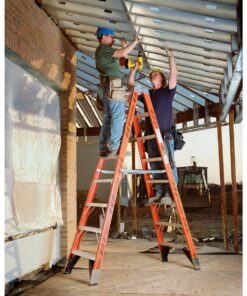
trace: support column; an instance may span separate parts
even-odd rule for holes
[[[64,224],[61,228],[61,256],[64,257],[68,255],[73,241],[76,230],[77,223],[76,200],[77,191],[76,190],[77,179],[76,168],[76,107],[76,87],[74,86],[70,92],[62,93],[60,94],[61,106],[61,138],[62,142],[61,147],[60,163],[61,169],[61,184],[62,206],[62,211]]]
[[[237,191],[236,174],[235,153],[234,129],[234,110],[230,110],[229,115],[229,126],[230,146],[231,167],[232,191],[232,203],[233,217],[234,237],[234,249],[235,253],[239,253],[239,240],[238,213],[238,202]]]
[[[217,125],[218,145],[219,160],[220,180],[220,200],[221,210],[222,222],[223,234],[224,246],[226,250],[229,250],[228,241],[228,234],[227,219],[226,200],[225,186],[224,173],[224,165],[223,154],[222,135],[222,129],[221,124],[218,120]]]

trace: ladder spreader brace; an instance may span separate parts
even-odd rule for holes
[[[179,193],[171,169],[165,147],[158,124],[149,94],[144,93],[144,102],[148,111],[140,115],[135,115],[136,106],[138,97],[138,92],[134,91],[132,95],[123,134],[119,153],[117,156],[105,158],[99,158],[93,178],[89,189],[87,198],[82,213],[71,249],[65,268],[64,273],[70,274],[74,266],[81,257],[89,260],[90,285],[94,285],[98,284],[100,277],[100,272],[110,228],[113,212],[115,205],[117,194],[121,179],[124,161],[132,127],[133,126],[136,138],[144,175],[148,198],[153,197],[152,181],[148,166],[148,162],[155,161],[162,161],[172,196],[173,200],[175,204],[183,232],[188,248],[184,248],[183,250],[195,269],[200,269],[200,265],[185,214],[183,208]],[[141,137],[141,131],[139,122],[140,118],[149,116],[155,134],[149,139],[156,139],[159,151],[161,157],[150,159],[146,158],[143,142],[149,140],[145,137]],[[150,204],[151,211],[162,261],[168,261],[168,255],[172,245],[164,242],[162,223],[159,216],[157,204]],[[97,249],[95,254],[79,250],[81,240],[86,232],[100,234]],[[102,228],[87,226],[88,218],[94,207],[104,208],[106,209],[104,221]],[[107,183],[111,184],[109,196],[107,203],[96,203],[94,200],[99,183]],[[99,179],[104,171],[103,169],[105,162],[116,159],[115,171],[112,179]]]

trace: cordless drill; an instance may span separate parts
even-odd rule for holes
[[[128,58],[127,59],[124,57],[120,58],[120,62],[119,62],[121,66],[123,66],[127,69],[131,69],[135,67],[136,62],[138,63],[137,70],[140,71],[142,69],[143,65],[143,59],[141,51],[139,51],[138,54],[137,61],[135,62]]]

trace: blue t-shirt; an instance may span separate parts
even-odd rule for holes
[[[170,90],[168,86],[167,87],[158,89],[156,90],[153,89],[149,90],[150,95],[151,99],[157,119],[161,132],[164,132],[171,128],[173,124],[173,122],[172,101],[176,92],[176,87]],[[147,130],[147,132],[152,130],[151,122],[150,122],[149,118],[146,118]],[[144,98],[142,94],[138,99],[143,102],[144,102]],[[146,106],[145,107],[145,111],[147,111]]]

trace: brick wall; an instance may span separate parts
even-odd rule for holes
[[[8,0],[5,4],[5,46],[20,55],[22,59],[28,62],[36,69],[37,69],[47,77],[53,81],[63,89],[67,90],[72,88],[75,82],[75,77],[74,73],[76,60],[75,49],[69,41],[51,20],[47,16],[43,10],[38,7],[34,0]]]
[[[61,252],[62,256],[68,254],[75,233],[76,225],[76,129],[75,100],[76,96],[75,85],[75,80],[76,50],[70,42],[61,31],[48,17],[43,10],[38,7],[34,0],[7,0],[5,3],[5,45],[13,60],[20,64],[27,69],[31,69],[32,73],[42,78],[41,81],[48,82],[49,86],[54,85],[56,89],[61,90],[60,94],[61,102],[61,133],[62,137],[61,158],[60,169],[61,167],[61,173],[62,207],[64,223],[61,232]]]

